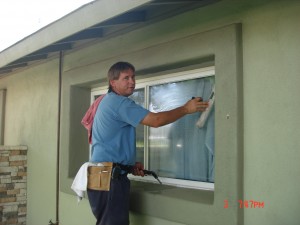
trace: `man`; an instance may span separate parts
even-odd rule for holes
[[[142,163],[135,162],[135,127],[139,124],[154,127],[159,127],[171,123],[188,114],[203,111],[207,108],[208,103],[201,101],[201,98],[196,98],[188,101],[185,105],[169,111],[153,113],[138,105],[127,97],[134,93],[135,85],[135,70],[134,66],[126,62],[119,62],[111,66],[108,72],[109,88],[108,92],[99,105],[94,119],[92,131],[92,162],[112,162],[124,165],[130,165],[134,166],[133,174],[139,176],[144,176]],[[129,201],[130,183],[126,171],[122,171],[119,179],[111,179],[110,191],[98,191],[88,189],[87,192],[92,210],[97,220],[96,225],[129,225]]]

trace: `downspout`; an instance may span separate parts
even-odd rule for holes
[[[59,197],[60,188],[59,190],[60,184],[60,136],[61,116],[61,109],[62,89],[62,77],[63,57],[63,51],[60,51],[59,54],[59,66],[58,93],[58,106],[57,125],[57,156],[56,163],[57,161],[56,170],[56,222],[53,223],[52,220],[50,220],[48,225],[59,225]]]

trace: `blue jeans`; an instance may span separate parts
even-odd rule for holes
[[[112,179],[111,182],[110,191],[102,191],[92,190],[88,189],[87,192],[90,205],[93,213],[97,220],[96,225],[129,225],[129,208],[130,186],[130,182],[127,176],[122,176],[118,179]]]

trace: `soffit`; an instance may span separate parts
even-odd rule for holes
[[[80,20],[80,13],[84,11],[84,15],[97,14],[102,12],[93,10],[92,6],[98,6],[90,4],[81,8],[76,12],[71,15],[65,17],[55,23],[32,35],[27,39],[8,49],[10,54],[14,53],[13,61],[2,65],[0,62],[0,77],[8,74],[18,69],[26,67],[35,62],[47,59],[52,55],[58,52],[74,49],[79,43],[93,41],[97,39],[105,38],[114,34],[118,35],[118,30],[131,30],[137,27],[174,16],[178,14],[216,2],[218,0],[155,0],[143,1],[139,0],[140,5],[136,4],[130,5],[131,9],[125,10],[123,6],[117,5],[120,9],[122,7],[123,11],[114,10],[113,4],[116,4],[120,1],[112,0],[108,0],[110,3],[110,7],[105,10],[112,9],[116,15],[107,19],[108,18],[99,18],[99,22],[91,21],[95,25],[88,26],[83,28],[79,26],[79,30],[73,33],[70,30],[69,34],[64,32],[69,21]],[[26,41],[29,42],[38,38],[43,38],[44,42],[37,44],[37,47],[32,52],[20,51],[19,48],[26,48]],[[61,36],[50,37],[48,43],[52,44],[47,44],[47,37],[57,30]],[[95,1],[100,4],[99,7],[105,7],[102,3],[108,1]],[[5,56],[5,51],[0,53],[0,58]],[[51,40],[55,40],[56,37],[58,40],[52,43]],[[123,4],[128,1],[122,0]],[[130,0],[131,4],[136,1]]]

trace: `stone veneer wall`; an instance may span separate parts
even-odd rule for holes
[[[0,146],[0,225],[26,225],[27,200],[26,196],[27,190],[26,191],[27,181],[27,146]]]

